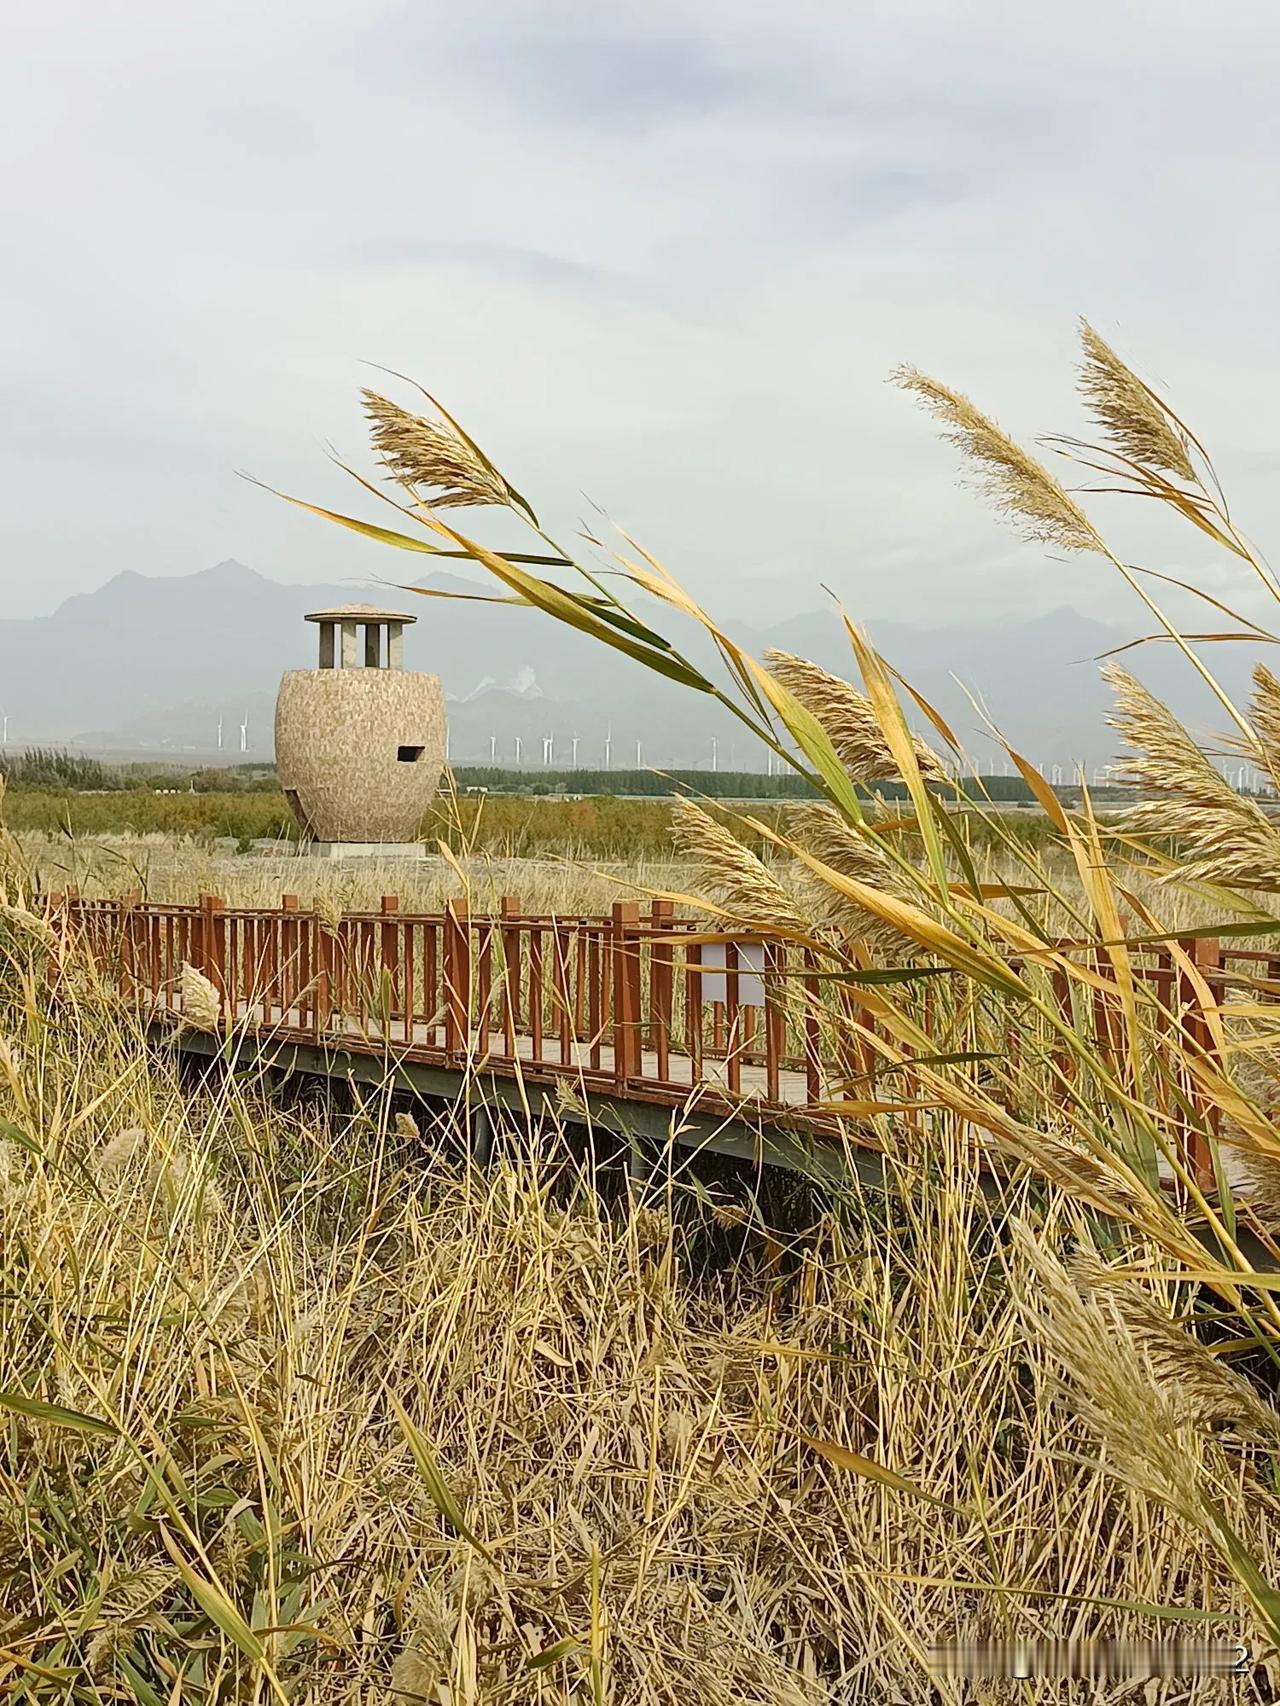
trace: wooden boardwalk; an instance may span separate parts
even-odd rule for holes
[[[233,908],[208,895],[192,906],[145,903],[140,896],[88,901],[73,894],[57,897],[68,926],[104,975],[158,1027],[178,1028],[183,1048],[209,1054],[212,1041],[183,1022],[183,966],[195,967],[214,987],[237,1053],[288,1069],[376,1080],[392,1072],[403,1085],[449,1097],[478,1083],[499,1103],[565,1109],[565,1091],[602,1120],[632,1130],[796,1166],[809,1155],[820,1172],[842,1166],[847,1140],[829,1157],[818,1153],[838,1128],[823,1106],[839,1064],[825,1057],[816,965],[785,944],[702,932],[661,901],[644,910],[623,902],[604,915],[526,915],[512,897],[494,915],[474,916],[457,903],[436,914],[407,914],[388,896],[377,913],[324,918],[285,895],[278,909]]]
[[[851,1151],[879,1148],[873,1132],[831,1112],[844,1084],[862,1078],[874,1089],[878,1058],[870,1044],[832,1030],[813,954],[782,939],[728,937],[674,917],[670,903],[618,903],[607,915],[528,915],[509,897],[495,914],[474,916],[458,902],[435,914],[407,914],[388,896],[377,913],[334,915],[304,910],[287,894],[278,908],[233,908],[211,895],[190,906],[148,903],[138,894],[115,900],[83,900],[75,892],[55,898],[67,928],[87,948],[101,972],[156,1025],[172,1028],[183,1020],[183,967],[199,970],[217,996],[223,1035],[234,1034],[237,1051],[289,1069],[360,1077],[372,1083],[391,1072],[420,1091],[449,1096],[479,1081],[511,1107],[564,1106],[567,1092],[593,1111],[660,1138],[681,1131],[689,1141],[828,1171],[848,1165]],[[1280,953],[1239,949],[1230,941],[1187,940],[1177,961],[1168,946],[1156,945],[1134,961],[1168,1018],[1195,1046],[1208,1048],[1213,1034],[1197,991],[1207,986],[1216,1000],[1235,985],[1280,995]],[[1113,1046],[1114,1014],[1098,981],[1082,1006],[1061,970],[1050,981],[1073,1025],[1089,1024],[1103,1047]],[[1189,1159],[1206,1186],[1212,1176],[1206,1143],[1189,1126]],[[208,1053],[219,1044],[182,1024],[183,1047]],[[874,1035],[864,1008],[858,1022]]]

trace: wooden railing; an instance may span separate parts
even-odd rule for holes
[[[693,1096],[724,1106],[756,1105],[813,1120],[824,1116],[835,1085],[864,1084],[874,1096],[878,1070],[874,1020],[847,985],[822,992],[814,955],[782,939],[729,938],[675,917],[670,902],[616,903],[608,914],[528,915],[511,896],[493,914],[473,915],[460,900],[433,914],[404,914],[395,897],[384,897],[378,912],[328,917],[285,894],[278,909],[232,907],[210,894],[191,905],[151,904],[138,895],[87,901],[73,891],[54,899],[68,929],[87,949],[101,972],[156,1019],[182,1019],[182,967],[192,965],[212,983],[229,1024],[285,1040],[309,1041],[510,1075],[566,1076],[614,1094],[675,1105]],[[1133,970],[1152,998],[1153,1028],[1175,1034],[1181,1051],[1213,1056],[1213,1025],[1196,979],[1220,1002],[1233,988],[1280,1000],[1280,950],[1238,948],[1232,940],[1187,939],[1133,951]],[[1127,1073],[1119,997],[1106,956],[1096,949],[1080,950],[1097,979],[1092,988],[1059,969],[1035,972],[1073,1030],[1086,1033],[1123,1082]],[[1217,1128],[1192,1074],[1182,1075],[1166,1110],[1199,1177],[1211,1175],[1205,1135]],[[948,997],[935,981],[915,994],[923,1030],[942,1035],[950,1022],[940,1008],[964,983],[955,978]],[[1078,1068],[1059,1035],[1041,1061],[1048,1095]],[[1010,1054],[1028,1045],[1025,1034],[1011,1026],[1006,1042]],[[842,1002],[857,1025],[830,1022]]]
[[[565,1077],[643,1100],[680,1102],[693,1092],[735,1105],[748,1098],[782,1109],[816,1104],[824,1093],[817,968],[785,943],[718,936],[674,916],[670,902],[616,903],[608,914],[527,915],[512,896],[494,914],[472,915],[461,901],[433,914],[401,913],[397,897],[383,897],[380,911],[327,918],[286,894],[279,909],[236,908],[209,894],[190,905],[145,903],[140,896],[88,901],[73,893],[55,898],[69,928],[115,987],[159,1018],[182,1018],[182,967],[189,964],[210,980],[229,1021],[285,1039],[330,1042],[464,1068]]]

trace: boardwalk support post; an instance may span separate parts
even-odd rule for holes
[[[470,1156],[474,1165],[480,1168],[487,1167],[491,1158],[493,1135],[492,1117],[488,1107],[483,1101],[473,1105],[470,1112]]]

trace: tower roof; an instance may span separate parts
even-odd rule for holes
[[[362,623],[393,622],[407,625],[416,622],[417,617],[406,613],[365,604],[353,603],[305,614],[305,621],[319,623],[350,622]]]

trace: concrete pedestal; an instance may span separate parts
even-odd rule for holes
[[[415,842],[380,843],[376,842],[332,842],[316,841],[308,844],[305,851],[312,857],[331,860],[367,858],[387,860],[422,860],[428,855],[425,843]]]

